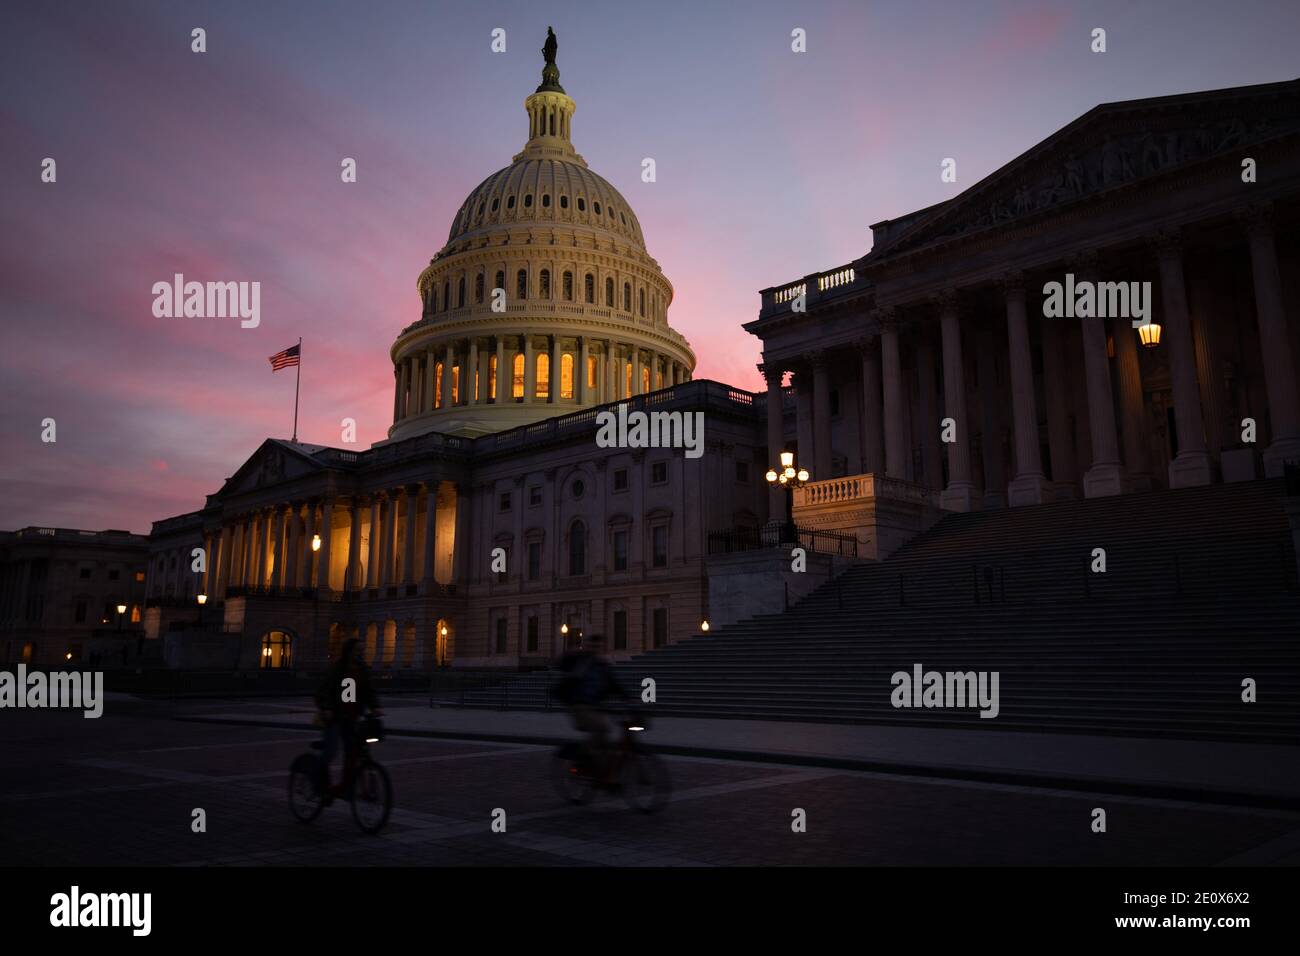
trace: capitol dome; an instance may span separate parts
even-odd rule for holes
[[[576,103],[562,90],[550,40],[542,85],[524,101],[530,137],[509,165],[486,178],[466,198],[453,219],[447,241],[416,280],[422,317],[401,331],[390,352],[395,366],[394,422],[388,437],[397,440],[430,431],[471,435],[489,433],[690,381],[696,359],[686,340],[666,323],[673,288],[647,250],[640,223],[624,196],[590,169],[569,140]]]

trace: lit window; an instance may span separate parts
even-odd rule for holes
[[[460,365],[453,365],[451,372],[451,391],[452,389],[451,401],[453,405],[458,404],[460,400],[459,393]]]
[[[536,376],[536,384],[535,397],[539,399],[546,399],[550,397],[549,380],[550,371],[549,354],[542,352],[536,356],[535,364]]]
[[[626,395],[629,397],[633,395],[633,367],[630,361],[625,363],[626,377]]]
[[[525,363],[525,358],[522,352],[515,354],[513,361],[512,388],[512,398],[521,399],[524,397]]]
[[[442,408],[443,379],[443,362],[437,362],[435,368],[435,379],[434,408]]]
[[[594,389],[597,385],[597,367],[598,369],[597,357],[593,355],[589,355],[588,359],[587,380],[587,387]]]
[[[489,399],[495,401],[497,397],[497,356],[492,354],[489,358],[489,381],[488,385],[489,389]]]
[[[564,353],[561,358],[561,371],[560,398],[572,399],[574,395],[573,355],[569,353]]]

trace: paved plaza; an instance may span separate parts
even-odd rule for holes
[[[374,752],[392,774],[396,804],[390,824],[378,838],[362,835],[342,803],[330,808],[313,825],[300,825],[289,815],[286,798],[287,766],[313,737],[307,729],[176,720],[220,711],[279,721],[297,701],[144,701],[115,699],[99,721],[59,712],[9,712],[0,746],[0,853],[9,864],[106,865],[574,865],[651,866],[941,864],[1155,865],[1294,864],[1300,861],[1300,813],[1073,791],[741,760],[669,755],[675,796],[664,814],[644,818],[610,797],[584,808],[562,804],[548,782],[551,747],[537,744],[390,736]],[[409,698],[389,704],[390,727],[428,710]],[[1107,833],[1091,832],[1092,808],[1107,809]],[[490,818],[497,807],[506,812],[506,833],[493,833]],[[192,810],[206,811],[206,833],[191,832]],[[792,812],[806,811],[807,832],[791,832]]]

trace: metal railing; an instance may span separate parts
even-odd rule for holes
[[[851,534],[820,529],[797,528],[792,534],[787,526],[765,526],[760,528],[740,527],[712,531],[708,535],[708,554],[741,552],[792,545],[797,541],[799,545],[810,551],[849,557],[858,557],[858,539]]]
[[[429,707],[471,707],[502,710],[550,710],[561,705],[554,701],[551,691],[559,676],[549,671],[536,672],[443,670],[431,674],[429,686]]]

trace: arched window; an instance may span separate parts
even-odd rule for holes
[[[550,276],[550,272],[547,268],[540,271],[539,282],[539,294],[542,299],[550,299],[551,295]]]
[[[522,300],[527,299],[527,272],[523,269],[518,270],[516,280],[517,290],[516,294],[518,299]]]
[[[633,386],[633,365],[631,361],[627,361],[625,364],[626,390],[626,397],[630,397],[634,395]]]
[[[550,358],[548,353],[540,352],[535,358],[536,385],[535,397],[539,399],[548,399],[550,394],[549,382],[550,372]]]
[[[444,366],[442,361],[436,362],[435,372],[434,408],[441,408],[443,391],[442,387]]]
[[[274,630],[266,633],[263,638],[262,645],[261,668],[266,669],[279,669],[291,667],[292,661],[292,637],[284,631]]]
[[[527,194],[524,199],[524,203],[523,204],[525,208],[531,208],[533,203],[533,198],[532,194]]]
[[[484,275],[481,271],[475,278],[475,302],[481,304],[484,300],[484,286],[485,282]]]
[[[543,194],[541,204],[543,208],[549,208],[551,204],[551,198],[550,194]]]
[[[491,207],[491,211],[495,213],[499,208],[499,197],[495,197],[492,201]]]
[[[651,377],[651,370],[649,366],[643,366],[641,371],[642,373],[642,393],[647,393],[653,390],[653,387]]]
[[[512,388],[511,397],[516,400],[522,401],[524,397],[525,384],[525,355],[520,352],[515,354],[512,364]]]
[[[494,289],[501,289],[504,293],[505,287],[505,275],[504,271],[497,271],[495,277]]]
[[[569,546],[569,575],[585,575],[585,555],[586,533],[585,523],[579,520],[574,522],[570,529]]]
[[[597,357],[593,355],[588,355],[587,382],[587,387],[594,390],[597,386],[597,380],[598,368]]]
[[[451,371],[451,401],[452,405],[456,405],[460,403],[460,377],[461,367],[458,365],[453,365]]]
[[[555,115],[553,111],[549,116],[549,135],[555,136]]]
[[[513,209],[515,205],[515,195],[510,195],[507,199],[506,207],[509,210]]]
[[[574,395],[574,356],[566,351],[561,358],[561,368],[560,397],[566,399],[572,399]]]
[[[589,273],[585,276],[584,285],[584,292],[585,302],[589,304],[594,304],[595,298],[595,280],[593,275]]]
[[[497,401],[497,355],[490,355],[488,365],[489,365],[488,398],[492,401]]]
[[[561,195],[559,199],[559,204],[561,209],[568,209],[569,204],[567,195]]]
[[[465,279],[463,276],[458,279],[458,308],[462,308],[465,306],[466,284]]]
[[[449,310],[451,298],[450,297],[450,285],[449,281],[445,281],[443,287],[442,293],[443,311]]]
[[[563,298],[567,301],[572,301],[574,292],[573,283],[573,273],[569,271],[563,272],[562,288]]]
[[[625,283],[623,290],[623,310],[630,313],[632,310],[631,295],[631,287],[630,283]]]
[[[586,201],[584,197],[579,197],[577,200],[577,205],[578,211],[582,212],[586,212]]]
[[[645,317],[646,313],[645,290],[642,288],[638,290],[638,301],[639,313],[641,317]]]
[[[613,277],[607,277],[605,284],[605,305],[609,308],[613,308],[615,304],[615,287]]]
[[[593,204],[593,210],[596,215],[601,215],[601,205],[599,201],[595,201]]]

